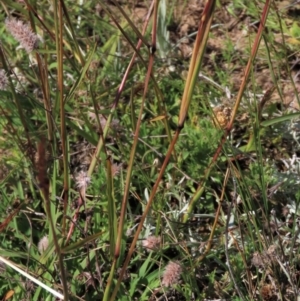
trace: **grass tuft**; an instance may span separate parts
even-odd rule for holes
[[[141,300],[294,300],[299,299],[299,185],[300,181],[299,134],[299,20],[297,4],[237,0],[229,2],[211,0],[195,5],[190,1],[128,1],[72,2],[68,0],[54,1],[5,1],[1,2],[4,11],[0,15],[0,165],[0,300],[9,300]]]

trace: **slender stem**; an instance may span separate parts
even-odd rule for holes
[[[68,185],[69,180],[68,163],[68,159],[66,143],[65,113],[64,107],[64,103],[63,74],[63,16],[62,9],[61,0],[57,3],[58,0],[54,0],[54,19],[55,23],[57,60],[58,66],[57,82],[58,94],[60,109],[61,135],[63,157],[64,175],[64,191],[63,196],[64,206],[62,232],[64,236],[66,227],[66,213],[68,202]],[[66,275],[64,266],[63,261],[63,254],[61,254],[61,250],[57,240],[56,233],[56,229],[52,219],[50,207],[50,202],[48,194],[44,195],[48,218],[53,235],[53,238],[58,258],[62,284],[63,286],[64,300],[68,300],[68,289]]]

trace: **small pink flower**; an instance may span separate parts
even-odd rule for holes
[[[161,239],[160,237],[150,236],[148,238],[142,241],[142,246],[145,248],[152,250],[158,250],[160,246]]]
[[[49,241],[47,236],[45,236],[39,241],[38,245],[38,249],[41,254],[48,248],[49,242]]]
[[[80,189],[84,188],[85,190],[87,187],[91,182],[91,181],[90,177],[88,177],[86,172],[82,171],[80,171],[75,178],[76,182],[76,187]]]
[[[169,287],[173,285],[174,284],[178,283],[182,269],[179,263],[177,262],[170,261],[166,267],[165,266],[165,270],[163,274],[162,283],[161,281],[162,286]]]
[[[114,177],[118,175],[119,174],[123,164],[122,163],[118,164],[117,163],[113,163],[111,167],[112,176]]]
[[[38,45],[41,39],[38,36],[38,35],[33,32],[30,27],[29,24],[24,23],[20,20],[18,20],[15,18],[8,18],[5,20],[5,24],[7,29],[18,42],[20,43],[21,47],[25,49],[28,54],[38,47]]]

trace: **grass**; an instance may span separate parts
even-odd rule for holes
[[[89,2],[78,4],[56,0],[32,2],[1,1],[3,12],[0,16],[1,44],[0,49],[0,127],[2,135],[0,142],[0,239],[0,296],[2,300],[52,300],[57,299],[72,300],[294,300],[299,297],[299,226],[299,173],[298,110],[292,110],[291,106],[297,106],[299,39],[297,8],[293,5],[285,6],[280,3],[235,1],[226,4],[221,1],[208,1],[205,6],[194,7],[188,2],[163,1],[137,7],[133,4],[121,5],[116,1]],[[23,21],[16,35],[5,23],[6,18]],[[33,49],[23,46],[30,41]],[[32,42],[35,37],[41,41],[37,44]]]

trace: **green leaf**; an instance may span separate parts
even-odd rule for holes
[[[268,120],[261,122],[261,126],[265,127],[273,125],[284,121],[291,120],[300,116],[300,113],[293,113],[289,114],[278,117]]]
[[[82,247],[87,243],[96,239],[101,236],[102,236],[103,232],[98,232],[81,240],[75,243],[61,249],[61,253],[63,254],[70,253],[77,250]]]

